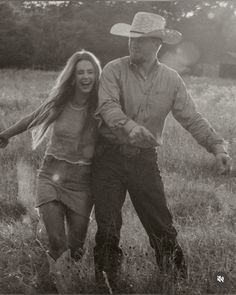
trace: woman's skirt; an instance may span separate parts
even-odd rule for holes
[[[90,216],[93,203],[91,192],[91,166],[89,165],[72,164],[67,162],[63,160],[59,160],[54,157],[50,155],[46,155],[42,164],[42,165],[38,171],[37,185],[36,202],[36,207],[39,207],[44,204],[53,201],[58,201],[65,205],[72,210],[73,210],[80,215],[86,217]]]

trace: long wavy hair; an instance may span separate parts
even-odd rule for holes
[[[98,88],[99,78],[101,73],[101,69],[100,62],[96,56],[92,53],[85,50],[80,50],[82,51],[75,52],[68,60],[64,68],[59,75],[56,81],[54,86],[51,90],[47,99],[39,108],[37,114],[34,119],[28,127],[29,128],[37,126],[32,133],[33,139],[32,148],[35,149],[42,141],[49,127],[57,118],[63,110],[67,103],[72,99],[75,92],[75,82],[74,84],[76,66],[78,62],[82,60],[86,60],[91,62],[94,68],[95,72],[95,82],[89,96],[88,103],[87,122],[90,116],[92,117],[97,106],[98,98]]]

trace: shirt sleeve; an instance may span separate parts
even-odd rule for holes
[[[218,134],[216,132],[210,124],[197,110],[194,102],[187,90],[184,82],[180,76],[178,75],[173,107],[172,109],[172,113],[174,117],[187,131],[191,133],[193,137],[197,140],[197,142],[208,150],[208,152],[215,154],[220,153],[227,153],[227,145],[223,138]]]
[[[40,110],[40,106],[39,108],[30,114],[21,119],[8,128],[3,131],[2,134],[8,138],[10,138],[16,135],[26,131],[26,130],[30,128],[30,125],[38,114],[39,114]]]
[[[137,125],[134,121],[127,117],[127,116],[122,108],[120,82],[119,78],[120,72],[118,65],[108,64],[103,70],[102,74],[101,74],[99,90],[98,95],[99,98],[98,107],[95,113],[95,118],[99,119],[105,122],[108,127],[110,128],[111,132],[115,134],[118,138],[122,138],[126,137],[127,138],[130,131]]]

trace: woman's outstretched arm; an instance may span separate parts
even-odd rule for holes
[[[40,112],[41,109],[40,106],[37,110],[21,119],[14,124],[8,128],[0,132],[0,141],[8,141],[8,139],[18,134],[22,133],[27,130],[30,125],[36,117]],[[35,127],[33,126],[32,126],[30,127]]]

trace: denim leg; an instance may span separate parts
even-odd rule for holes
[[[126,193],[125,172],[123,168],[122,161],[119,155],[109,153],[95,158],[93,162],[92,173],[92,191],[95,203],[95,216],[97,224],[97,232],[95,237],[96,245],[94,249],[95,268],[106,271],[110,273],[117,270],[121,262],[122,252],[119,247],[120,233],[122,222],[121,210],[125,200]]]
[[[172,216],[167,206],[163,184],[158,166],[153,155],[150,162],[150,158],[144,159],[140,158],[139,161],[134,161],[130,175],[128,186],[128,190],[130,194],[131,200],[142,223],[149,237],[150,243],[155,250],[157,262],[162,269],[163,267],[162,262],[164,257],[167,255],[168,257],[177,252],[175,260],[176,264],[181,265],[183,258],[182,250],[178,244],[176,239],[177,235],[176,229],[174,227],[172,221]]]

